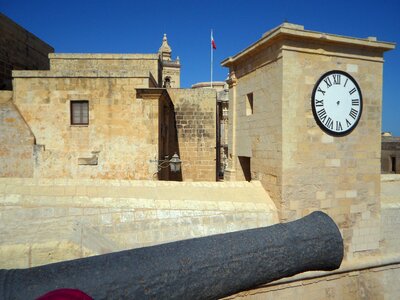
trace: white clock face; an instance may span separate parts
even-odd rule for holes
[[[361,91],[356,81],[348,74],[342,71],[331,71],[324,74],[317,82],[314,88],[312,96],[312,108],[315,120],[322,129],[329,134],[341,136],[350,133],[356,126],[361,117],[362,109],[362,96]]]

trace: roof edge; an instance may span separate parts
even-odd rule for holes
[[[247,55],[260,46],[267,43],[280,36],[289,36],[306,39],[319,40],[326,42],[346,44],[352,44],[356,46],[380,49],[384,52],[395,48],[395,43],[389,42],[377,41],[375,37],[361,38],[351,37],[308,30],[304,30],[304,26],[286,22],[264,33],[261,38],[246,48],[235,55],[224,59],[221,63],[222,66],[227,67],[239,59]]]

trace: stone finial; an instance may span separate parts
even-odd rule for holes
[[[168,45],[167,36],[168,35],[164,34],[162,44],[160,48],[159,49],[159,53],[162,59],[162,60],[166,60],[170,61],[171,59],[171,53],[172,51],[170,46]]]

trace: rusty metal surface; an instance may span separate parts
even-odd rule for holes
[[[0,299],[33,299],[49,291],[60,288],[72,288],[81,290],[95,299],[215,299],[279,279],[312,270],[332,270],[339,267],[343,258],[343,241],[337,226],[329,216],[321,212],[316,212],[296,221],[267,227],[181,241],[86,258],[26,269],[14,270],[0,270]]]

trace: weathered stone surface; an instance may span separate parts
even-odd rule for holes
[[[0,91],[0,173],[0,177],[32,177],[34,170],[34,136],[18,111],[12,101],[12,91]]]
[[[144,248],[137,249],[21,270],[0,270],[0,296],[5,299],[27,299],[37,297],[51,290],[59,288],[78,288],[96,299],[213,299],[227,295],[284,277],[310,270],[333,270],[340,266],[343,256],[343,242],[338,228],[329,216],[321,212],[315,212],[310,215],[294,222],[238,232],[182,241]]]
[[[0,178],[0,268],[27,268],[57,262],[130,249],[155,245],[174,241],[273,225],[278,223],[277,211],[272,201],[259,182],[178,182],[154,181],[45,179],[11,178]]]
[[[168,92],[175,107],[176,125],[180,156],[183,162],[183,180],[206,181],[214,181],[216,178],[216,165],[215,161],[216,151],[216,132],[215,128],[216,120],[216,94],[215,90],[209,89],[169,89]]]

